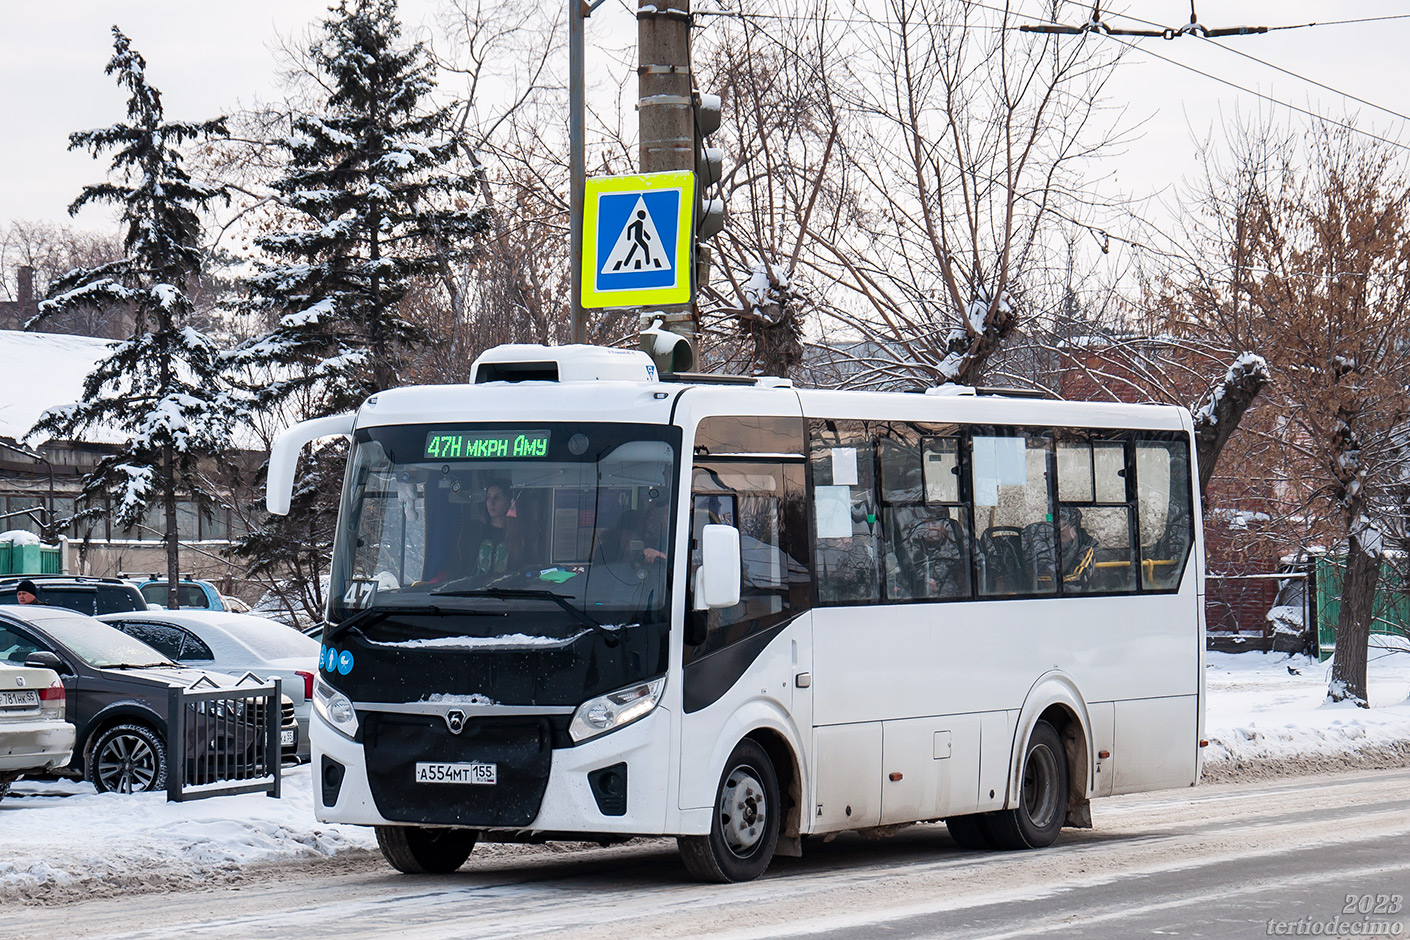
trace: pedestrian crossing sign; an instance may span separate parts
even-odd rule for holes
[[[583,308],[629,307],[690,302],[691,296],[690,248],[694,206],[694,173],[687,170],[589,179],[585,189],[582,287]]]

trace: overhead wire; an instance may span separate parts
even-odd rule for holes
[[[1302,81],[1406,121],[1410,121],[1410,116],[1375,103],[1340,89],[1321,82],[1306,75],[1280,66],[1206,36],[1200,36],[1206,43]],[[1145,25],[1159,26],[1159,24],[1125,13],[1109,13],[1110,16],[1126,19]],[[1339,21],[1343,23],[1365,22],[1381,19],[1410,19],[1410,14],[1398,15],[1360,20]],[[1286,27],[1269,27],[1269,29],[1287,29],[1300,27],[1284,26]],[[1303,26],[1322,25],[1339,25],[1338,24],[1303,24]]]
[[[1410,145],[1367,131],[1353,124],[1332,118],[1282,100],[1212,74],[1203,70],[1155,52],[1134,42],[1129,42],[1118,36],[1106,36],[1111,40],[1133,49],[1138,49],[1145,54],[1276,105],[1298,112],[1319,121],[1333,125],[1399,149],[1410,151]]]
[[[1270,96],[1158,53],[1117,36],[1106,34],[1110,38],[1131,49],[1142,51],[1156,58],[1251,95],[1400,149],[1410,150],[1409,146]],[[1189,261],[1185,257],[1138,240],[1116,234],[1100,226],[1078,220],[1050,209],[1062,221],[1086,231],[1096,239],[1105,255],[1112,242],[1171,261]],[[1201,35],[1205,41],[1271,68],[1407,121],[1410,117],[1259,59]],[[785,14],[716,10],[696,10],[697,13],[737,19],[743,22],[762,20],[791,20],[799,18]],[[1410,19],[1410,14],[1272,27],[1267,29],[1290,29],[1391,20]],[[823,16],[811,19],[855,25],[904,25],[891,19]],[[1343,276],[1366,276],[1364,272],[1310,272],[1290,272],[1293,277],[1333,278]],[[1009,16],[1025,15],[1011,9],[989,5],[979,0],[969,0],[970,6]],[[754,27],[780,48],[792,48],[789,44],[773,35],[758,22],[753,22]],[[955,24],[964,28],[1015,29],[1001,24]],[[1111,14],[1152,26],[1160,25],[1128,14]],[[1275,273],[1270,270],[1244,268],[1250,273]]]

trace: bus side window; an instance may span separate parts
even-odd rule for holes
[[[1138,526],[1140,543],[1141,583],[1145,590],[1178,590],[1193,538],[1190,470],[1187,444],[1183,439],[1169,441],[1141,440],[1136,443],[1136,471],[1138,495]]]
[[[740,461],[712,461],[707,464],[697,463],[694,469],[691,533],[690,584],[694,582],[694,571],[699,562],[699,545],[705,524],[733,525],[739,530],[741,546],[741,601],[732,608],[688,612],[690,617],[703,618],[704,642],[687,649],[687,660],[697,658],[787,619],[806,605],[807,568],[789,553],[797,539],[791,528],[799,523],[790,496],[799,481],[789,479],[789,469],[782,465]]]
[[[951,428],[948,436],[922,437],[917,428],[893,423],[878,439],[882,481],[883,530],[886,543],[884,574],[887,600],[897,601],[969,598],[970,594],[970,567],[968,513],[960,501],[959,474],[960,439]]]
[[[809,458],[812,477],[813,512],[815,528],[814,563],[820,603],[877,603],[881,598],[879,518],[875,486],[873,445],[865,422],[822,420],[812,422]]]
[[[1062,431],[1056,447],[1059,503],[1059,549],[1063,593],[1119,593],[1136,591],[1136,569],[1133,545],[1134,501],[1127,485],[1128,444],[1122,439],[1102,439],[1102,432]],[[1064,520],[1071,524],[1070,532],[1061,526]]]
[[[1055,557],[1051,547],[1056,537],[1048,461],[1051,433],[1044,430],[1001,429],[992,433],[975,432],[971,438],[971,488],[975,530],[979,535],[977,558],[980,596],[1046,593],[1055,593]]]

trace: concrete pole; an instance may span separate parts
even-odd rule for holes
[[[570,202],[571,247],[570,254],[571,276],[571,342],[578,345],[586,342],[586,319],[582,301],[582,282],[584,196],[586,179],[585,140],[585,19],[588,12],[582,0],[568,0],[570,47]]]
[[[642,173],[695,169],[693,83],[690,65],[690,0],[639,0],[638,14],[639,62],[639,164]],[[693,303],[663,306],[659,310],[643,312],[641,326],[649,326],[652,319],[660,318],[663,329],[688,338],[693,350],[698,350],[699,329]]]

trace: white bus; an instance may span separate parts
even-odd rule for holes
[[[318,819],[374,826],[387,862],[403,872],[448,872],[462,865],[477,841],[599,840],[676,835],[687,870],[701,880],[744,881],[760,875],[774,855],[800,855],[803,836],[891,832],[910,823],[943,821],[963,847],[1025,848],[1051,845],[1063,826],[1089,827],[1092,797],[1195,784],[1200,774],[1203,715],[1202,551],[1189,414],[1179,407],[1057,402],[960,388],[909,394],[794,389],[785,380],[658,376],[645,354],[585,347],[502,346],[479,357],[469,385],[403,388],[376,394],[354,414],[307,422],[284,433],[271,454],[269,509],[287,513],[298,452],[309,440],[343,433],[351,438],[311,733]]]

